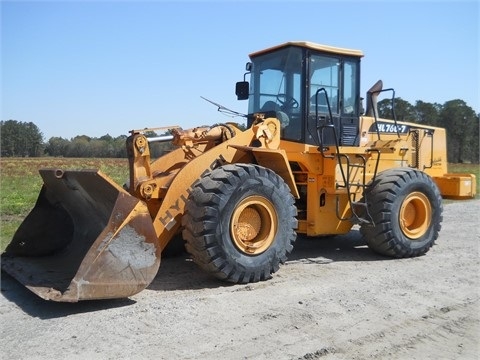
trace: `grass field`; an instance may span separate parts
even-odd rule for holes
[[[3,251],[11,240],[15,231],[23,220],[31,210],[35,203],[43,183],[38,171],[42,168],[77,169],[99,169],[121,185],[128,179],[128,159],[68,158],[1,158],[0,165],[0,251]]]
[[[128,159],[62,158],[0,158],[0,251],[3,251],[11,240],[15,231],[34,205],[43,183],[38,171],[41,168],[80,169],[99,169],[121,185],[128,179]],[[449,172],[462,173],[474,173],[477,177],[477,194],[480,194],[480,166],[476,164],[449,164]]]

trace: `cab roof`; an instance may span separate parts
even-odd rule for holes
[[[352,56],[357,57],[364,57],[363,52],[359,50],[349,49],[324,45],[306,41],[290,41],[285,43],[264,49],[250,54],[249,57],[251,58],[277,50],[283,48],[290,46],[294,46],[328,53],[335,54]]]

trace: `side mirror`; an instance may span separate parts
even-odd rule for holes
[[[240,100],[244,100],[248,99],[249,95],[249,82],[247,81],[236,82],[235,94],[237,95],[237,99]]]

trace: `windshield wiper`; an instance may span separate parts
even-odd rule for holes
[[[225,114],[235,116],[239,116],[247,118],[248,116],[248,115],[237,112],[233,110],[227,108],[206,98],[202,96],[199,96],[203,99],[218,107],[218,111]]]

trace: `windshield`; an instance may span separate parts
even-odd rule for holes
[[[254,113],[259,111],[263,111],[266,106],[273,107],[269,110],[284,108],[287,110],[287,106],[291,103],[300,103],[301,94],[302,50],[299,48],[290,47],[274,53],[264,55],[254,59],[253,66],[253,72],[251,78],[251,86],[253,91],[250,90],[249,113]]]
[[[302,76],[303,62],[302,49],[295,47],[289,47],[273,53],[262,55],[253,59],[253,71],[251,75],[251,86],[249,102],[249,114],[260,112],[265,112],[274,111],[282,124],[283,133],[284,137],[300,140],[302,128],[301,123]],[[294,128],[297,134],[292,134],[288,135]]]

